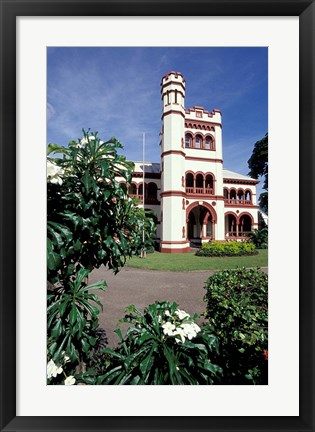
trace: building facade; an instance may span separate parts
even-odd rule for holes
[[[244,240],[251,230],[258,227],[258,207],[256,203],[256,185],[258,181],[249,177],[224,169],[222,151],[222,121],[221,112],[216,109],[210,112],[199,105],[189,109],[185,109],[185,80],[181,72],[170,72],[162,78],[161,87],[162,109],[162,125],[160,145],[160,163],[144,163],[136,162],[130,190],[130,195],[139,197],[143,203],[144,196],[144,207],[153,211],[156,216],[158,238],[161,252],[174,253],[182,253],[211,240]],[[143,186],[143,168],[145,181]]]

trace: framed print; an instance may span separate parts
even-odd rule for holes
[[[178,430],[241,431],[314,431],[314,272],[313,268],[314,144],[314,21],[315,7],[313,1],[242,1],[174,2],[67,1],[60,3],[1,0],[1,193],[1,431],[132,430],[174,431]],[[55,86],[54,101],[46,110],[47,94],[53,80],[61,71],[67,78],[67,87],[75,81],[75,73],[69,71],[69,49],[81,50],[75,67],[84,69],[86,84],[91,78],[93,69],[103,67],[112,68],[111,79],[125,105],[133,87],[143,102],[143,111],[139,110],[139,125],[149,121],[147,100],[155,93],[149,89],[142,96],[138,90],[145,87],[145,75],[134,74],[126,83],[117,82],[119,75],[114,68],[122,65],[105,50],[113,49],[117,58],[129,50],[124,65],[130,68],[136,48],[147,49],[150,53],[162,48],[165,57],[160,56],[161,63],[169,65],[166,58],[170,47],[181,50],[182,64],[190,63],[196,78],[201,80],[201,65],[194,53],[204,57],[207,48],[258,48],[268,54],[268,132],[270,139],[269,177],[270,185],[270,240],[268,254],[270,333],[268,353],[270,359],[268,385],[177,386],[100,386],[50,386],[46,382],[46,297],[42,286],[46,284],[46,170],[47,118],[55,112],[58,101],[65,104],[58,124],[66,136],[69,131],[66,119],[69,109],[65,95],[86,106],[86,112],[91,106],[88,93],[84,101],[78,97],[78,91],[84,92],[82,85],[71,93]],[[196,104],[194,112],[200,130],[210,128],[203,141],[202,134],[189,135],[181,144],[183,149],[194,145],[194,152],[218,149],[221,141],[203,118],[206,112]],[[199,212],[206,211],[197,238],[219,235],[213,226],[220,204],[213,200],[208,204],[199,197]],[[186,238],[194,237],[194,224],[189,218],[202,218],[189,203],[179,202],[183,207],[187,205],[187,225],[182,225],[180,234],[184,240],[162,245],[168,254],[172,248],[182,248]],[[250,228],[251,215],[248,209],[242,217],[232,211],[228,217],[231,227],[226,234],[240,236]],[[210,169],[193,176],[191,188],[198,189],[198,194],[215,189],[216,185]],[[165,91],[163,101],[176,103],[183,95],[183,71],[164,75],[164,79],[182,80],[171,94]],[[230,172],[231,186],[225,200],[241,199],[242,190],[233,195],[235,180]],[[62,51],[57,69],[50,67],[49,56]],[[239,113],[238,123],[250,124],[250,110]],[[132,128],[134,121],[130,111],[126,111],[126,127]],[[252,201],[250,186],[242,192],[244,200]],[[143,64],[150,62],[159,70],[155,57],[147,56]],[[135,195],[145,195],[136,180]],[[241,84],[239,77],[233,95],[240,94]],[[242,63],[242,54],[236,49],[234,56]],[[99,94],[93,94],[93,105],[98,103]],[[161,116],[158,110],[152,109],[152,116]],[[105,58],[104,63],[96,62],[97,56]],[[233,217],[238,224],[234,232]],[[92,48],[95,57],[88,57]],[[88,59],[83,62],[83,50]],[[111,112],[102,114],[110,118]]]

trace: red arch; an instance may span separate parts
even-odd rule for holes
[[[238,216],[236,215],[238,214],[233,213],[235,212],[229,211],[227,212],[226,213],[225,211],[224,216],[230,215],[229,214],[235,217],[237,221]]]
[[[194,177],[194,172],[190,170],[189,170],[185,172],[185,175],[190,174],[192,174]]]
[[[191,203],[186,209],[186,221],[188,224],[189,219],[188,219],[190,211],[194,208],[200,205],[205,207],[211,214],[213,223],[217,223],[217,216],[216,212],[212,206],[206,202],[202,201],[204,202],[201,204],[198,202]]]
[[[254,224],[254,220],[253,216],[249,213],[247,212],[245,212],[241,213],[238,217],[240,222],[242,216],[245,216],[246,215],[250,217],[252,224],[252,225]]]

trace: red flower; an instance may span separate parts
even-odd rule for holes
[[[263,352],[264,358],[267,362],[268,359],[268,350],[264,350]]]

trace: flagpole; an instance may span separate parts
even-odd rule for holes
[[[143,169],[143,190],[142,188],[143,194],[143,210],[145,213],[145,134],[143,131],[142,147],[142,151]],[[142,237],[142,242],[143,244],[141,253],[141,257],[144,258],[145,258],[146,254],[145,247],[145,233],[144,224],[143,222]]]

